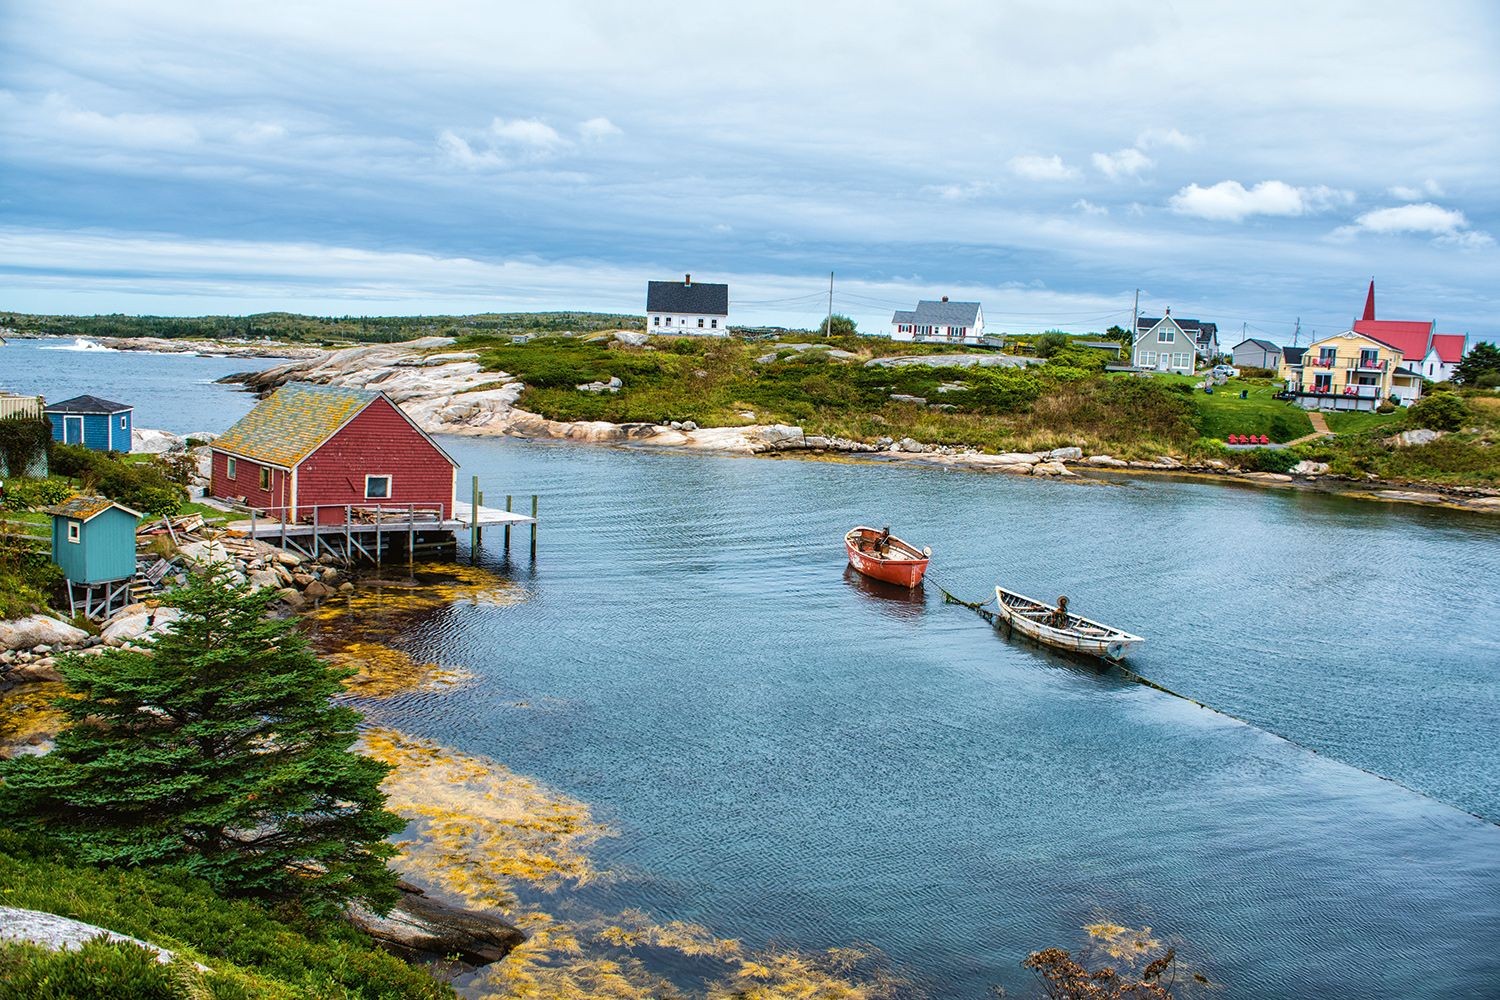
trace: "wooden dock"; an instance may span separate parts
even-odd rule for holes
[[[507,548],[512,527],[532,526],[532,554],[535,555],[535,497],[532,516],[471,503],[454,502],[450,516],[444,518],[442,510],[408,505],[343,505],[314,507],[307,518],[291,521],[253,510],[248,518],[228,523],[225,528],[245,537],[261,540],[312,558],[327,554],[342,562],[364,561],[378,565],[394,556],[401,561],[410,561],[419,553],[451,554],[456,548],[458,533],[468,532],[472,542],[479,542],[483,528],[503,528]]]

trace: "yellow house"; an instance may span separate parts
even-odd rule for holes
[[[1373,410],[1385,399],[1407,405],[1421,396],[1421,377],[1417,372],[1403,367],[1405,360],[1399,349],[1367,335],[1350,330],[1313,342],[1299,357],[1284,355],[1279,374],[1298,403],[1306,409]]]

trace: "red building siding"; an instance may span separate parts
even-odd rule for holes
[[[296,481],[296,501],[300,515],[309,516],[314,505],[396,506],[441,507],[443,519],[452,517],[454,468],[447,458],[384,397],[378,398],[298,465]],[[391,496],[375,500],[365,496],[366,475],[391,475]],[[326,510],[319,513],[319,523],[343,523],[343,510]]]
[[[228,454],[216,451],[212,455],[211,483],[210,494],[216,497],[237,500],[242,497],[248,505],[265,510],[272,516],[279,516],[281,509],[288,505],[290,476],[284,470],[236,456],[236,476],[232,480],[228,474]],[[260,489],[261,468],[268,468],[271,476],[270,489]]]

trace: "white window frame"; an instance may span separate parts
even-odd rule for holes
[[[67,520],[67,541],[71,543],[77,544],[81,543],[81,521],[71,520]]]
[[[124,413],[119,416],[119,429],[124,430],[127,426],[127,417]]]
[[[718,329],[718,323],[716,318],[710,320],[710,329]]]
[[[1171,327],[1163,326],[1158,331],[1158,343],[1172,343],[1174,340],[1174,331]]]
[[[1157,359],[1156,352],[1143,352],[1142,357],[1142,364],[1145,366],[1155,366]]]
[[[653,316],[653,326],[660,326],[661,316]]]
[[[258,481],[260,490],[269,491],[272,489],[272,469],[268,466],[261,466],[259,470],[260,473]]]
[[[368,500],[390,500],[393,494],[394,486],[394,475],[388,474],[366,474],[365,479],[365,487],[364,498]],[[386,494],[382,496],[372,496],[370,492],[371,480],[386,480]]]
[[[698,317],[697,321],[697,325],[700,329],[705,327],[705,317]]]
[[[237,459],[233,456],[226,456],[226,475],[229,480],[233,481],[237,480]]]

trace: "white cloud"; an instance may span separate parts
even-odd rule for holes
[[[1495,241],[1491,234],[1470,228],[1466,216],[1459,210],[1444,208],[1430,202],[1424,202],[1371,210],[1357,217],[1352,225],[1341,227],[1333,232],[1334,239],[1349,240],[1363,232],[1384,235],[1414,234],[1431,236],[1434,243],[1473,250],[1493,245]]]
[[[70,98],[52,92],[41,103],[36,116],[39,122],[50,123],[55,131],[65,137],[106,146],[141,147],[187,147],[199,144],[201,134],[196,124],[184,116],[157,113],[129,113],[107,114],[77,106]]]
[[[600,116],[583,121],[578,126],[578,132],[584,141],[594,142],[599,141],[622,134],[624,131],[607,118]]]
[[[1097,169],[1111,179],[1115,179],[1125,176],[1137,176],[1144,170],[1148,169],[1154,165],[1154,161],[1136,148],[1130,147],[1111,154],[1093,153],[1092,162]]]
[[[1388,188],[1388,193],[1393,197],[1405,201],[1416,201],[1425,197],[1441,197],[1444,193],[1442,186],[1430,177],[1419,186],[1410,186],[1398,185]]]
[[[1025,179],[1037,181],[1060,181],[1076,179],[1080,176],[1079,171],[1063,162],[1059,155],[1045,156],[1028,154],[1013,157],[1009,162],[1009,167],[1014,174]]]
[[[1187,151],[1194,149],[1199,145],[1199,138],[1182,133],[1176,128],[1161,129],[1153,128],[1140,133],[1135,145],[1142,150],[1164,147]]]
[[[497,117],[491,122],[487,133],[500,143],[522,147],[538,151],[548,151],[564,145],[565,141],[555,129],[537,119],[517,119],[507,120]]]
[[[1174,213],[1207,219],[1238,222],[1252,215],[1293,217],[1314,213],[1354,201],[1354,193],[1325,186],[1297,187],[1275,180],[1261,182],[1248,189],[1236,180],[1226,180],[1205,188],[1195,183],[1183,188],[1168,202]]]
[[[468,169],[479,169],[503,167],[508,162],[494,150],[488,150],[481,152],[475,151],[469,142],[451,130],[444,129],[438,136],[438,146],[445,159],[458,166]]]
[[[1085,199],[1080,199],[1073,203],[1072,207],[1087,215],[1106,215],[1110,212],[1107,207],[1095,204]]]
[[[923,188],[924,192],[934,194],[946,201],[967,201],[982,197],[993,191],[995,186],[992,182],[974,181],[966,184],[931,185]]]

